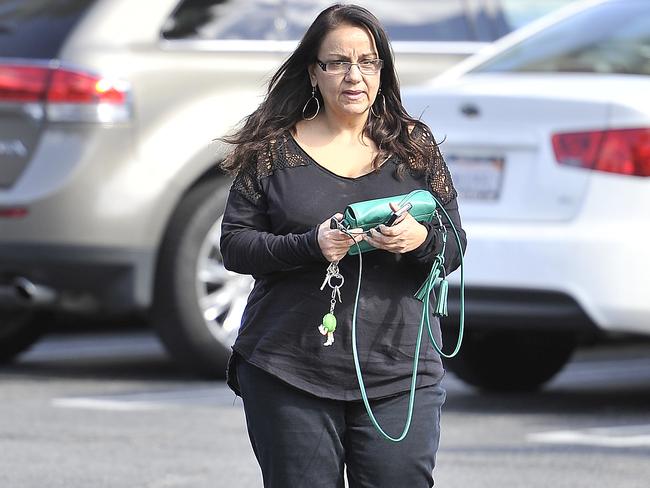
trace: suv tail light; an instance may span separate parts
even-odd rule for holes
[[[650,128],[641,128],[639,129],[624,129],[555,134],[551,137],[556,159],[560,164],[625,175],[650,177]]]
[[[0,218],[21,218],[25,217],[28,213],[27,208],[19,207],[14,207],[4,208],[0,207]]]
[[[130,119],[129,87],[124,81],[113,80],[82,71],[38,65],[22,64],[0,64],[0,102],[21,103],[43,103],[49,120],[71,122],[95,122],[106,123],[123,122]]]
[[[36,102],[41,101],[44,97],[50,74],[47,68],[2,64],[0,67],[0,102]]]

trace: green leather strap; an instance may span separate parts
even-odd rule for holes
[[[430,296],[432,291],[437,287],[438,291],[435,314],[440,316],[447,315],[446,298],[447,283],[446,278],[440,278],[440,274],[445,274],[444,267],[444,253],[446,246],[446,231],[443,235],[443,247],[435,258],[430,272],[427,278],[416,294],[416,298],[423,300],[423,311],[417,337],[410,388],[406,422],[402,432],[399,436],[393,437],[386,433],[380,425],[375,416],[368,400],[358,355],[356,331],[357,314],[363,268],[362,253],[359,244],[355,242],[359,257],[359,273],[352,319],[352,348],[356,374],[364,406],[373,425],[382,437],[393,442],[400,442],[406,437],[411,425],[415,398],[417,371],[422,338],[425,323],[431,344],[441,356],[448,358],[454,357],[459,352],[462,342],[464,330],[464,267],[462,251],[462,244],[458,232],[446,210],[435,197],[431,195],[436,204],[437,208],[441,210],[450,223],[460,250],[460,321],[458,341],[452,353],[446,354],[436,342],[431,329],[429,314]],[[340,229],[351,237],[354,237],[346,230]],[[390,201],[395,201],[393,197]]]

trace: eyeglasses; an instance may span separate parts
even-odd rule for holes
[[[377,74],[383,68],[383,60],[379,59],[374,59],[370,60],[365,60],[358,63],[354,63],[342,61],[334,61],[325,63],[319,60],[316,61],[323,71],[334,75],[347,74],[353,65],[357,66],[362,74],[371,75]]]

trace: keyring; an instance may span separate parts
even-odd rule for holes
[[[328,279],[328,285],[332,288],[339,288],[343,286],[344,282],[344,277],[340,274],[336,274],[334,275],[330,275]],[[341,281],[341,283],[337,285],[332,285],[332,281],[331,283],[332,278],[339,278]]]

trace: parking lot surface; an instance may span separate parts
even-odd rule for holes
[[[242,405],[222,381],[202,381],[180,374],[168,360],[156,338],[147,331],[133,330],[124,332],[66,333],[47,337],[17,363],[0,368],[0,486],[11,488],[74,488],[101,487],[191,488],[224,487],[255,488],[263,486],[247,437]],[[511,488],[615,486],[619,488],[647,487],[650,471],[650,344],[581,349],[567,368],[542,392],[510,395],[481,394],[465,386],[449,373],[444,380],[449,395],[443,411],[443,432],[436,473],[437,486],[453,488],[495,487]]]

